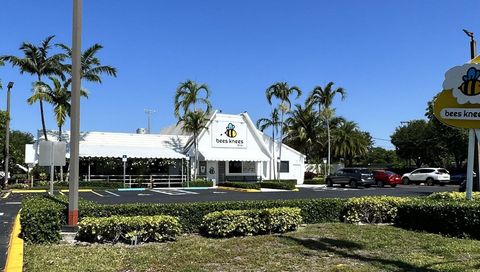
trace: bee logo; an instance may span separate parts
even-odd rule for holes
[[[479,94],[480,94],[480,83],[479,79],[480,75],[480,71],[473,67],[472,67],[467,70],[467,74],[462,77],[463,83],[457,88],[460,89],[462,93],[468,96],[473,96]]]
[[[226,128],[225,134],[230,138],[235,138],[237,136],[237,132],[234,130],[235,126],[231,123],[229,123]]]

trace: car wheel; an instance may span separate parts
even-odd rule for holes
[[[426,183],[427,186],[433,186],[434,184],[434,179],[432,178],[427,178]]]
[[[406,177],[402,179],[403,184],[406,185],[410,184],[410,182],[409,178]]]
[[[327,185],[327,187],[333,187],[333,183],[331,179],[327,179],[327,183],[326,181]]]
[[[351,180],[349,184],[350,187],[353,188],[357,188],[358,186],[356,180]]]
[[[396,184],[390,184],[391,187],[394,188],[398,185]]]
[[[345,184],[341,184],[341,187],[344,188],[345,186]]]
[[[379,180],[378,182],[377,180],[377,186],[380,187],[384,187],[384,182]]]

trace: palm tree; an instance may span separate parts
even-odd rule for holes
[[[312,160],[312,151],[316,149],[320,149],[321,141],[319,141],[321,134],[319,130],[320,124],[319,120],[314,111],[312,105],[307,103],[303,108],[300,104],[296,104],[294,109],[289,113],[289,117],[286,119],[284,128],[286,131],[285,139],[291,146],[305,154],[308,160]]]
[[[194,144],[194,155],[195,159],[194,166],[194,181],[197,177],[198,166],[197,168],[198,162],[198,138],[199,134],[203,129],[207,129],[206,124],[208,120],[206,113],[200,110],[190,111],[186,112],[183,116],[178,119],[177,126],[181,123],[182,129],[185,132],[193,134]]]
[[[297,93],[296,98],[300,97],[302,93],[298,87],[294,86],[290,87],[287,82],[278,82],[267,88],[266,92],[266,96],[268,101],[271,106],[272,104],[272,98],[274,97],[280,100],[282,102],[279,106],[281,113],[280,139],[279,157],[281,162],[282,147],[284,132],[283,133],[284,121],[284,114],[289,111],[291,106],[290,97],[292,94]]]
[[[1,59],[0,62],[0,66],[4,66],[4,63]],[[0,79],[0,89],[2,89],[2,84]]]
[[[49,36],[42,42],[40,46],[37,46],[27,42],[23,42],[19,49],[23,52],[24,56],[23,57],[9,56],[4,56],[0,57],[0,60],[10,62],[14,66],[19,67],[21,74],[26,73],[37,76],[37,82],[42,82],[42,76],[56,75],[63,78],[63,68],[61,63],[65,57],[61,54],[56,54],[49,57],[49,51],[51,48],[51,42],[54,36]],[[39,98],[42,127],[45,140],[48,140],[46,130],[43,105],[43,100]]]
[[[274,178],[276,181],[277,177],[276,170],[275,163],[276,165],[275,154],[275,135],[276,131],[278,134],[278,128],[281,124],[279,117],[278,109],[274,108],[269,118],[261,118],[257,121],[256,125],[258,129],[259,129],[263,132],[266,129],[270,127],[272,128],[272,139],[273,145],[272,143],[273,149],[272,153],[273,157],[273,164],[272,162]]]
[[[307,101],[312,104],[318,104],[319,108],[319,115],[323,111],[326,116],[327,137],[328,151],[327,159],[328,169],[327,173],[330,174],[331,156],[331,140],[329,120],[331,119],[332,115],[330,109],[334,98],[337,94],[341,95],[341,99],[344,100],[346,96],[346,93],[344,89],[340,87],[336,89],[333,89],[334,82],[330,82],[323,88],[320,86],[316,86],[310,94]]]
[[[371,137],[368,133],[360,131],[357,124],[351,121],[346,121],[336,128],[332,130],[333,137],[333,149],[334,153],[337,157],[341,157],[345,158],[348,162],[348,166],[351,166],[353,164],[353,160],[355,156],[363,156],[367,154],[369,149],[372,145],[372,141]]]
[[[198,84],[191,80],[187,80],[187,81],[180,83],[176,91],[174,102],[174,113],[177,118],[180,118],[180,112],[182,109],[184,115],[189,111],[191,106],[193,106],[193,111],[197,111],[196,107],[197,103],[202,103],[206,105],[206,115],[211,111],[211,105],[209,100],[210,92],[208,86],[205,84]],[[201,91],[205,91],[205,96],[203,98],[199,96]]]

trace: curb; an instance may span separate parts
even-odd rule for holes
[[[26,190],[18,189],[14,189],[13,188],[12,193],[45,193],[48,191],[45,189],[40,189]]]
[[[247,192],[251,193],[256,192],[261,192],[261,190],[255,189],[248,189],[238,188],[230,187],[218,186],[218,189],[234,191],[241,192]]]
[[[24,242],[19,236],[21,228],[20,223],[20,210],[15,219],[15,220],[10,238],[9,246],[7,255],[6,264],[4,272],[15,272],[23,270],[23,248]]]

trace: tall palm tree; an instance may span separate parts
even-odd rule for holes
[[[100,59],[96,55],[103,47],[101,44],[95,43],[84,51],[82,52],[81,57],[81,78],[86,80],[90,82],[102,83],[102,79],[101,75],[104,74],[115,77],[117,76],[117,71],[114,67],[107,65],[102,65]],[[72,59],[72,49],[64,44],[55,44],[59,47],[65,52],[61,54],[65,59]],[[72,67],[71,62],[63,66],[64,70],[71,76],[66,80],[67,87],[72,81],[71,75],[72,71]]]
[[[256,125],[258,129],[259,129],[263,132],[266,129],[270,127],[272,128],[272,139],[273,145],[272,143],[273,148],[272,149],[273,161],[272,165],[273,169],[272,171],[274,175],[274,179],[277,179],[276,169],[275,148],[275,137],[276,131],[278,134],[278,129],[281,124],[279,117],[278,109],[274,108],[269,118],[261,118],[257,121]]]
[[[351,121],[346,121],[332,131],[333,137],[333,148],[334,154],[338,157],[342,157],[346,159],[350,167],[353,163],[353,159],[357,156],[363,156],[367,154],[369,149],[372,145],[372,141],[371,137],[368,133],[360,131],[357,124]]]
[[[196,109],[197,103],[201,103],[205,105],[206,109],[205,113],[208,114],[211,110],[211,104],[209,100],[210,92],[208,86],[205,84],[198,84],[191,80],[187,80],[187,81],[180,83],[176,91],[174,99],[174,113],[177,118],[180,118],[181,114],[180,113],[182,110],[184,115],[189,111],[192,106],[194,111],[198,110]],[[200,97],[201,91],[205,92],[205,97]]]
[[[284,121],[284,114],[290,110],[291,106],[290,96],[296,92],[296,98],[300,97],[302,93],[300,89],[296,86],[290,87],[287,82],[277,82],[267,88],[266,92],[266,96],[268,101],[271,106],[272,104],[272,98],[277,98],[282,102],[279,106],[281,113],[280,139],[280,143],[279,156],[281,162],[282,147],[284,132],[283,133]]]
[[[327,160],[328,168],[327,173],[330,174],[331,156],[331,140],[329,120],[330,120],[332,116],[331,111],[331,105],[333,104],[333,100],[336,95],[341,95],[341,99],[344,100],[346,96],[346,91],[340,87],[335,89],[333,88],[334,82],[329,82],[326,86],[322,88],[321,86],[316,86],[310,94],[308,98],[308,103],[314,104],[318,104],[319,108],[319,115],[323,110],[326,115],[327,139],[328,149]]]
[[[313,109],[313,105],[307,103],[303,108],[301,104],[296,104],[294,109],[288,113],[288,117],[285,121],[284,129],[286,130],[286,134],[285,138],[287,143],[291,144],[291,146],[305,154],[308,160],[312,160],[312,151],[315,149],[320,149],[321,142],[319,141],[321,134],[319,130],[320,122]]]
[[[199,134],[203,129],[207,129],[206,124],[208,120],[207,113],[200,110],[190,111],[186,112],[183,116],[178,119],[177,125],[181,124],[183,131],[189,133],[193,134],[194,146],[194,155],[195,159],[194,166],[194,181],[197,177],[198,167],[198,138]]]
[[[0,62],[0,66],[4,66],[4,63],[1,59]],[[2,89],[2,84],[0,79],[0,89]]]
[[[19,49],[23,52],[23,57],[11,56],[4,56],[0,57],[0,60],[8,62],[12,64],[12,66],[17,66],[20,70],[20,74],[27,73],[37,77],[37,82],[42,82],[42,77],[52,75],[56,75],[64,78],[62,64],[61,64],[65,57],[61,54],[48,55],[51,48],[51,43],[54,37],[55,36],[49,36],[38,46],[32,44],[27,42],[23,42]],[[46,130],[43,105],[43,100],[39,99],[42,127],[45,140],[48,140]]]

